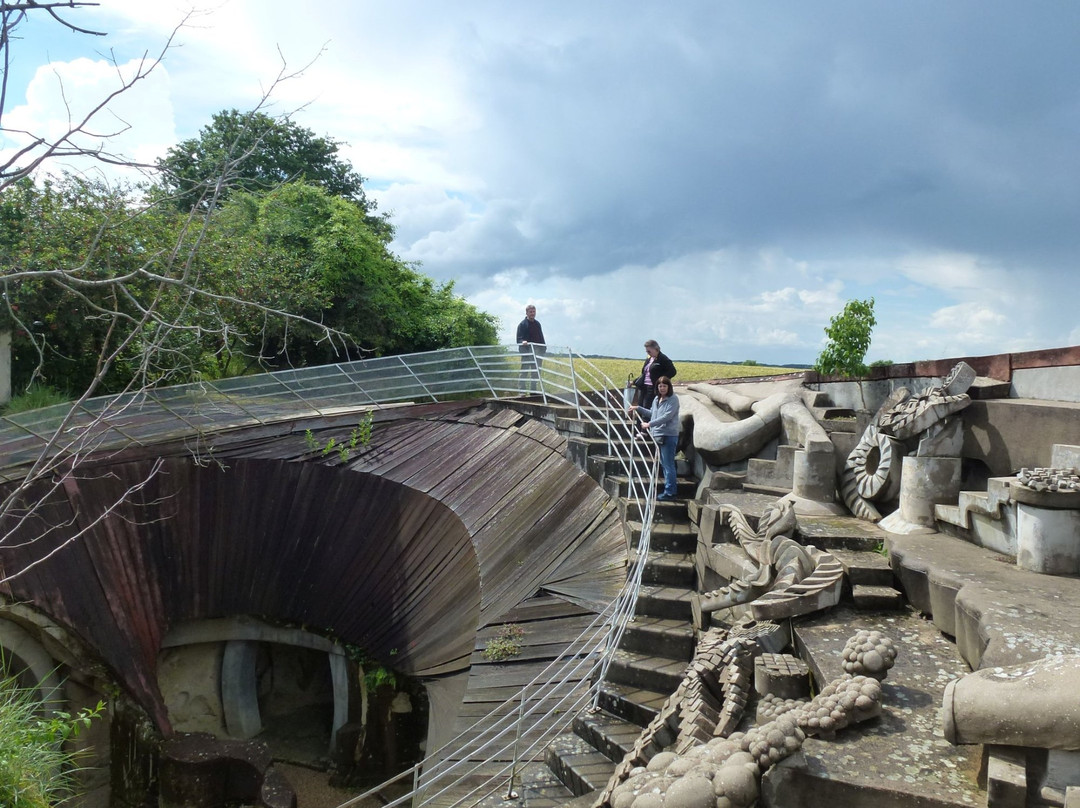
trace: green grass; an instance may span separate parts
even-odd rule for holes
[[[59,404],[67,403],[72,398],[67,394],[56,390],[48,386],[34,383],[24,392],[13,396],[7,405],[0,406],[0,414],[9,415]]]
[[[14,678],[0,673],[0,804],[8,808],[53,808],[72,793],[74,756],[63,748],[63,741],[74,737],[105,709],[101,702],[95,709],[85,709],[74,715],[62,712],[45,713],[37,702],[35,692],[20,686]]]
[[[676,362],[677,375],[673,381],[680,383],[721,379],[754,377],[776,375],[799,372],[795,369],[753,365],[733,365],[718,363],[692,362]],[[632,379],[639,375],[645,357],[640,359],[592,358],[588,360],[616,384],[624,384],[628,377]]]

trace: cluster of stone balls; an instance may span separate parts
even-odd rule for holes
[[[843,653],[843,669],[847,674],[868,676],[880,681],[884,679],[888,671],[895,663],[897,650],[892,640],[877,630],[860,630],[847,641]]]
[[[1062,492],[1069,492],[1080,491],[1080,476],[1076,468],[1022,468],[1017,475],[1018,481],[1023,485],[1037,491]]]
[[[758,799],[760,775],[771,766],[799,750],[807,734],[827,734],[880,713],[881,687],[877,679],[846,675],[831,683],[809,703],[803,703],[763,725],[725,738],[716,738],[681,755],[666,751],[655,755],[646,766],[633,769],[628,779],[612,790],[610,808],[748,808]]]

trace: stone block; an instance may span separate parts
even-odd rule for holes
[[[931,457],[905,456],[903,460],[899,511],[906,522],[926,527],[934,527],[934,506],[938,504],[955,503],[958,499],[961,475],[961,462],[959,457]]]
[[[988,754],[987,767],[987,808],[1025,808],[1027,787],[1026,778],[1026,756],[1023,749],[999,746],[989,746],[987,750]]]
[[[759,656],[755,662],[754,686],[757,693],[762,696],[772,694],[779,698],[788,699],[798,699],[809,695],[810,686],[809,669],[805,662],[797,657],[786,654],[767,653]]]
[[[1021,503],[1017,505],[1017,566],[1041,574],[1070,575],[1080,572],[1080,511],[1045,508]]]

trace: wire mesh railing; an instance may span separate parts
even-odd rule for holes
[[[412,790],[385,805],[470,805],[503,788],[513,793],[523,762],[530,760],[585,707],[596,707],[608,666],[634,610],[650,542],[657,474],[657,454],[653,443],[636,440],[637,429],[626,414],[623,393],[592,362],[564,347],[518,345],[466,347],[142,390],[0,417],[0,480],[14,480],[81,461],[94,453],[180,440],[226,430],[397,404],[469,399],[529,398],[554,407],[590,425],[591,431],[606,440],[607,451],[626,480],[628,503],[638,509],[641,531],[636,554],[621,592],[566,649],[512,699],[498,706],[416,766],[342,806],[354,804],[404,778],[413,778]]]

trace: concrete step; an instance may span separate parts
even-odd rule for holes
[[[730,505],[738,508],[747,519],[751,527],[756,527],[761,516],[766,509],[774,505],[778,496],[739,488],[735,489],[710,490],[705,505],[718,507],[722,505]]]
[[[851,585],[890,586],[894,585],[894,575],[887,555],[871,550],[851,550],[843,548],[835,548],[828,551],[839,560],[844,569],[845,575]]]
[[[680,620],[689,622],[692,616],[691,603],[692,590],[688,588],[663,586],[641,586],[634,613],[638,615]]]
[[[699,544],[695,557],[695,567],[701,591],[706,592],[728,585],[732,580],[752,578],[756,573],[759,567],[742,549],[738,544],[721,542],[706,546],[704,543]]]
[[[653,470],[653,462],[638,455],[631,461],[603,454],[605,455],[591,455],[587,457],[584,470],[591,476],[602,483],[609,475],[626,476],[629,467],[633,469],[633,473],[646,480]],[[657,466],[657,472],[658,478],[661,473]]]
[[[522,767],[520,785],[520,797],[523,808],[564,808],[575,796],[558,778],[549,766],[538,760],[526,764]],[[505,788],[495,795],[499,798],[503,805],[509,804],[501,798],[505,796]]]
[[[585,739],[573,732],[567,732],[555,738],[545,751],[545,761],[556,776],[571,793],[577,796],[585,795],[605,787],[613,772],[616,764],[588,743]]]
[[[834,739],[807,737],[800,754],[769,770],[763,777],[761,803],[789,808],[810,808],[818,806],[888,806],[892,808],[952,808],[987,804],[987,794],[979,785],[983,748],[978,745],[951,745],[941,740],[939,711],[946,685],[970,670],[953,645],[933,624],[910,610],[884,613],[861,612],[843,605],[829,611],[803,617],[794,627],[796,649],[809,666],[817,689],[843,674],[843,646],[859,629],[881,630],[897,644],[899,653],[883,684],[884,699],[880,717],[845,729]]]
[[[774,499],[779,498],[791,493],[791,487],[776,486],[746,483],[743,487],[744,491],[768,496]]]
[[[851,516],[809,516],[801,515],[797,517],[798,529],[798,537],[803,544],[812,545],[824,550],[842,549],[872,551],[882,546],[888,535],[883,529],[872,523],[861,520]]]
[[[856,584],[851,587],[851,594],[853,605],[858,609],[865,611],[895,611],[905,608],[907,602],[902,592],[891,586]]]
[[[697,543],[697,535],[692,525],[688,522],[671,523],[654,520],[650,536],[650,550],[675,553],[691,553],[695,551]],[[638,548],[641,532],[641,523],[637,521],[624,522],[624,530],[627,534],[627,539],[631,548]]]
[[[614,498],[628,496],[629,486],[626,476],[611,475],[605,478],[603,486],[606,492]],[[689,502],[697,495],[697,481],[691,478],[679,477],[677,483],[677,498]],[[662,489],[663,477],[661,472],[658,476],[658,494]]]
[[[793,477],[794,459],[799,447],[788,445],[779,445],[777,449],[777,455],[775,460],[756,458],[749,458],[746,473],[746,485],[761,486],[791,490]]]
[[[695,646],[695,636],[692,627],[685,621],[641,615],[636,617],[627,624],[619,648],[627,651],[644,654],[651,654],[688,661],[692,658]]]
[[[686,501],[656,501],[654,509],[654,523],[685,524],[690,523]],[[619,513],[625,522],[633,519],[640,519],[639,501],[620,498],[618,502]]]
[[[633,687],[606,680],[600,687],[599,705],[604,711],[643,728],[648,725],[659,712],[670,694],[658,692],[644,688]]]
[[[630,751],[642,732],[643,727],[601,710],[596,712],[583,711],[573,720],[573,731],[614,763],[620,762],[626,753]]]
[[[694,557],[688,553],[671,553],[660,551],[651,551],[648,555],[642,577],[642,582],[646,584],[657,584],[692,588],[695,584]],[[632,552],[631,557],[631,564],[636,562],[637,552]]]
[[[849,409],[834,407],[811,408],[811,410],[822,427],[829,435],[848,433],[846,434],[856,434],[858,430],[855,412]]]

